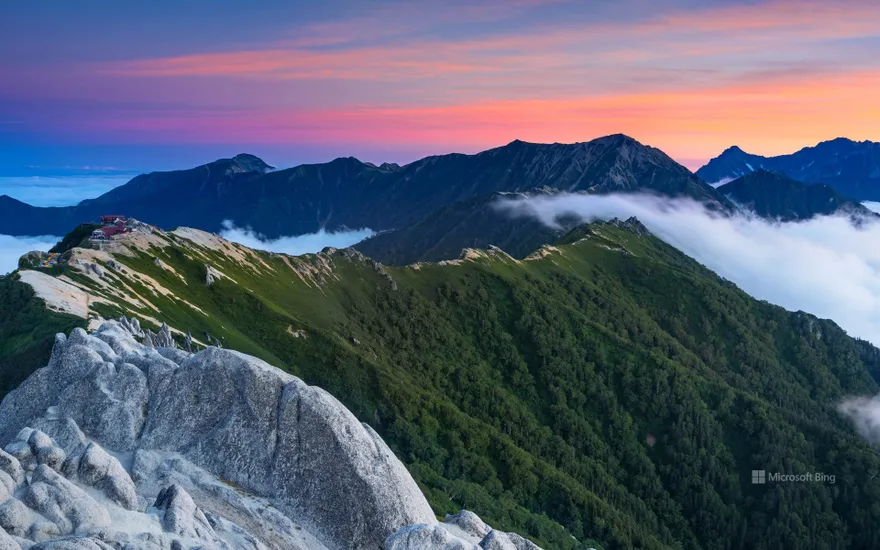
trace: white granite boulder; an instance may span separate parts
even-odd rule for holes
[[[38,370],[0,403],[0,442],[6,450],[0,456],[0,527],[12,526],[9,534],[54,547],[86,548],[111,543],[132,548],[165,548],[198,540],[206,548],[258,548],[379,549],[390,535],[410,524],[437,524],[434,515],[411,476],[378,435],[327,393],[255,358],[229,350],[211,347],[194,355],[169,348],[148,348],[138,342],[132,323],[107,322],[93,336],[77,328],[68,337],[58,336],[48,366]],[[119,522],[143,527],[142,538],[111,528]]]

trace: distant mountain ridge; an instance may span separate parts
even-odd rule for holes
[[[784,221],[792,221],[809,219],[819,215],[844,214],[875,217],[873,213],[856,200],[846,197],[826,184],[816,184],[808,185],[790,178],[782,173],[759,169],[733,181],[718,187],[718,191],[739,206],[752,211],[762,217]]]
[[[106,194],[71,207],[39,208],[0,195],[0,233],[13,235],[64,234],[80,223],[92,221],[108,211],[129,215],[167,229],[183,225],[218,232],[227,219],[271,238],[287,235],[299,235],[325,229],[330,231],[368,227],[378,231],[402,228],[440,208],[460,201],[501,192],[523,192],[538,188],[595,193],[650,191],[670,196],[687,196],[721,209],[731,205],[710,186],[661,151],[641,144],[632,138],[619,134],[575,144],[537,144],[518,141],[473,155],[455,154],[428,157],[403,166],[387,163],[378,166],[351,158],[340,158],[327,163],[304,165],[276,171],[255,156],[240,155],[188,170],[141,175]]]
[[[869,141],[855,141],[845,138],[838,138],[807,147],[791,154],[772,157],[766,157],[748,153],[736,146],[730,147],[695,173],[707,182],[714,183],[735,179],[760,169],[770,170],[783,173],[796,180],[808,183],[825,183],[844,195],[860,200],[880,200],[880,143]]]
[[[224,183],[231,185],[251,179],[255,176],[267,173],[275,169],[256,156],[249,154],[240,154],[228,159],[223,159],[188,170],[168,172],[154,172],[137,176],[124,185],[113,189],[97,198],[83,201],[80,205],[106,205],[149,196],[154,193],[164,191],[173,192],[178,185],[185,186],[193,181],[200,181],[202,186],[216,185],[221,191]]]
[[[497,247],[516,258],[523,257],[545,244],[551,243],[562,237],[571,228],[582,223],[580,219],[558,220],[560,226],[553,229],[534,217],[514,217],[497,206],[504,199],[523,198],[552,193],[545,190],[526,193],[496,193],[472,198],[441,207],[415,222],[398,230],[380,233],[353,246],[368,256],[388,265],[405,265],[419,262],[448,260],[458,258],[463,249]]]

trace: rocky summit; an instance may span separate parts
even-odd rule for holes
[[[85,550],[128,549],[370,549],[387,548],[397,550],[470,548],[531,549],[538,547],[518,535],[492,530],[473,514],[465,511],[440,524],[408,471],[370,427],[362,423],[330,394],[251,356],[213,346],[194,354],[177,349],[143,345],[136,323],[108,321],[91,335],[79,327],[66,336],[58,333],[48,365],[38,370],[0,403],[0,550],[43,549]]]

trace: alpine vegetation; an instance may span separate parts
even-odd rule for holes
[[[833,319],[852,335],[880,344],[880,248],[880,225],[867,218],[865,223],[854,225],[848,215],[820,216],[794,223],[777,223],[743,212],[732,216],[719,214],[692,200],[667,198],[646,194],[601,196],[577,194],[563,194],[498,201],[498,207],[511,215],[535,217],[549,227],[558,227],[557,219],[564,216],[576,216],[586,221],[635,216],[660,238],[736,284],[752,295],[795,311],[802,310],[821,317]]]
[[[457,260],[388,267],[351,248],[298,256],[255,250],[189,227],[168,232],[128,219],[131,231],[92,244],[88,225],[65,237],[57,263],[47,269],[40,254],[29,255],[14,275],[0,281],[0,368],[6,389],[18,388],[0,406],[0,447],[13,442],[24,427],[42,431],[68,456],[79,456],[66,437],[47,424],[55,415],[71,418],[86,437],[117,458],[140,494],[138,513],[161,508],[182,488],[205,515],[233,523],[271,549],[273,538],[257,520],[217,501],[219,485],[260,501],[248,510],[275,510],[327,548],[382,548],[498,548],[504,538],[517,548],[516,537],[478,529],[469,535],[433,519],[471,510],[500,531],[517,533],[542,547],[566,550],[629,548],[723,550],[736,539],[748,548],[877,547],[880,524],[873,515],[846,513],[880,493],[880,458],[834,408],[849,396],[879,393],[880,350],[848,335],[833,322],[758,301],[663,241],[635,218],[581,225],[520,259],[497,247],[465,250]],[[151,488],[142,485],[159,467],[139,467],[157,453],[170,453],[221,481],[208,492],[194,474],[165,476]],[[755,488],[748,473],[757,468],[788,474],[819,472],[839,475],[837,484],[773,484]],[[336,397],[357,420],[328,404],[336,420],[324,423],[314,414],[305,432],[306,396],[325,395],[317,386]],[[50,360],[52,342],[57,332],[72,334]],[[0,525],[17,536],[35,524]],[[13,498],[34,510],[20,487]],[[77,349],[85,362],[64,362]]]

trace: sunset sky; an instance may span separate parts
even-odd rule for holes
[[[0,34],[0,176],[112,173],[185,167],[247,151],[282,167],[352,155],[365,160],[406,162],[429,154],[477,151],[519,139],[541,142],[584,141],[610,133],[625,133],[661,149],[693,169],[732,144],[765,156],[785,153],[837,136],[880,141],[880,3],[865,1],[579,1],[549,0],[318,2],[153,1],[149,2],[37,0],[4,4]]]

